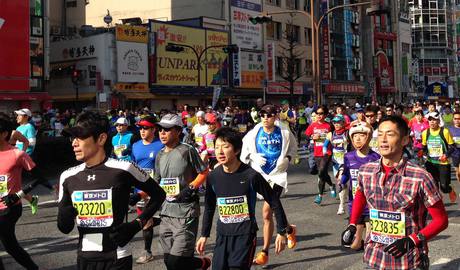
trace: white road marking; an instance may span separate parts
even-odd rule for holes
[[[24,247],[24,250],[28,251],[29,250],[36,249],[45,246],[47,246],[63,242],[70,240],[73,240],[78,239],[78,235],[72,235],[64,237],[63,237],[53,240],[41,243],[40,243],[26,247]],[[0,252],[0,257],[2,257],[9,254],[6,252]]]

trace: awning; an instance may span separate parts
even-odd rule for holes
[[[32,101],[38,101],[47,100],[51,99],[51,98],[47,92],[29,92],[25,93],[0,93],[0,100],[7,101],[5,100],[16,101],[23,101],[27,100]]]
[[[126,99],[130,100],[147,99],[154,99],[155,97],[156,96],[149,92],[119,92],[124,95]]]
[[[51,95],[51,99],[55,101],[75,101],[76,99],[76,95],[74,94],[69,94],[65,95]],[[86,100],[91,100],[96,97],[96,93],[79,93],[79,101]]]

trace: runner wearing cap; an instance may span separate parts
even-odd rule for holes
[[[15,130],[19,132],[29,141],[29,145],[25,151],[28,155],[32,157],[35,148],[36,142],[36,131],[33,125],[29,121],[32,114],[30,110],[25,108],[15,111],[16,116],[17,114],[16,120],[19,125]],[[29,202],[31,209],[31,213],[34,215],[38,212],[38,202],[39,198],[35,195],[33,196],[28,194],[23,198]],[[19,149],[23,149],[23,144],[21,141],[17,141],[15,146]]]
[[[366,121],[373,129],[372,137],[369,144],[370,147],[373,151],[378,153],[378,125],[377,116],[379,109],[379,107],[374,105],[370,105],[366,107],[365,112]]]
[[[351,245],[357,231],[356,226],[366,205],[369,209],[371,229],[370,234],[367,239],[363,259],[366,269],[392,269],[396,270],[411,269],[429,269],[427,242],[447,227],[448,219],[441,196],[431,175],[424,169],[412,163],[403,157],[403,148],[409,144],[409,130],[407,124],[402,118],[394,116],[384,117],[379,125],[379,144],[381,159],[367,163],[360,167],[357,178],[358,184],[353,203],[350,223],[347,228],[342,234],[342,245]],[[427,225],[427,217],[429,212],[433,220]]]
[[[208,126],[206,123],[205,116],[205,112],[203,111],[198,111],[196,114],[197,119],[198,123],[194,125],[191,131],[190,135],[196,145],[197,149],[201,149],[203,145],[203,136],[208,130]]]
[[[344,158],[345,154],[348,150],[348,136],[347,132],[345,128],[345,118],[341,115],[337,115],[332,119],[332,123],[334,126],[334,131],[330,132],[326,135],[326,139],[323,146],[323,155],[327,155],[327,153],[330,143],[332,146],[332,150],[333,176],[335,177],[337,185],[339,189],[339,197],[340,201],[337,213],[337,215],[341,215],[345,213],[344,209],[345,203],[345,198],[347,195],[347,190],[341,188],[340,181],[341,172],[339,171],[344,163]]]
[[[38,269],[38,267],[32,260],[30,256],[18,243],[15,233],[15,227],[18,220],[22,214],[22,208],[21,199],[37,185],[41,182],[47,181],[41,175],[32,159],[24,151],[17,149],[9,144],[9,139],[14,127],[8,116],[1,114],[0,117],[0,240],[7,253],[11,255],[17,262],[27,269]],[[22,189],[22,174],[23,170],[30,171],[34,180]],[[0,269],[5,269],[1,257],[0,259]]]
[[[279,114],[279,119],[281,123],[282,124],[289,128],[295,135],[296,133],[295,128],[296,120],[296,116],[292,110],[290,110],[290,105],[288,100],[285,99],[281,101],[281,110]]]
[[[134,143],[132,147],[132,161],[134,162],[143,170],[153,178],[154,174],[155,159],[158,152],[164,147],[158,137],[158,130],[155,124],[157,120],[151,116],[143,117],[137,124],[138,129],[139,127],[141,140]],[[144,264],[154,259],[151,248],[153,237],[153,227],[159,224],[159,218],[151,218],[142,229],[142,231],[144,242],[144,254],[137,259],[135,263]],[[146,193],[136,189],[130,200],[130,205],[137,204],[137,212],[139,216],[142,213],[150,198]]]
[[[64,129],[63,134],[71,139],[73,149],[77,160],[83,163],[61,173],[60,182],[57,224],[60,231],[66,234],[70,233],[77,223],[79,236],[77,258],[77,269],[132,269],[132,257],[130,249],[127,245],[134,235],[142,229],[153,215],[160,207],[165,198],[165,193],[155,181],[146,173],[133,163],[127,161],[108,158],[104,148],[108,138],[109,122],[107,118],[95,112],[85,112],[78,115],[75,127]],[[126,222],[131,186],[133,186],[143,191],[151,198],[141,214],[135,219],[130,222]]]
[[[217,127],[217,117],[212,113],[208,113],[206,116],[206,122],[208,129],[206,133],[202,137],[202,146],[200,150],[200,155],[204,162],[209,164],[209,170],[215,169],[214,168],[217,163],[215,152],[215,138],[216,140],[215,134]]]
[[[155,171],[154,178],[166,192],[167,196],[160,213],[161,221],[159,235],[164,254],[164,262],[168,270],[175,269],[208,269],[211,261],[207,258],[200,258],[194,257],[195,244],[198,231],[198,225],[200,212],[199,199],[197,194],[199,186],[203,184],[209,171],[207,166],[201,159],[197,151],[193,146],[179,142],[183,124],[181,118],[175,114],[166,114],[157,124],[159,127],[159,136],[161,141],[165,146],[158,154],[155,161]]]
[[[240,159],[243,163],[248,164],[256,171],[260,173],[263,177],[271,186],[276,196],[280,197],[284,190],[286,193],[288,187],[287,176],[287,170],[290,162],[297,153],[297,143],[293,133],[284,125],[280,124],[275,124],[277,117],[277,113],[274,105],[264,105],[259,113],[262,120],[262,122],[258,124],[244,136],[242,149]],[[269,204],[265,202],[262,210],[264,223],[263,232],[264,238],[262,251],[258,253],[254,260],[254,264],[263,265],[267,263],[270,244],[273,236],[274,230],[273,212]],[[290,226],[288,233],[288,248],[294,248],[296,244],[295,233],[295,226]]]
[[[443,193],[449,194],[449,198],[452,203],[456,203],[457,196],[455,191],[451,185],[451,167],[449,159],[452,153],[456,150],[455,143],[448,128],[440,127],[440,114],[436,111],[427,114],[426,117],[429,123],[429,128],[422,132],[422,143],[424,152],[427,157],[427,160],[424,167],[430,172]]]
[[[131,155],[132,153],[132,146],[134,142],[138,141],[139,137],[134,135],[132,132],[128,131],[128,125],[129,125],[128,121],[125,117],[121,117],[116,120],[115,125],[117,132],[117,134],[113,137],[111,141],[112,145],[112,156],[117,159],[122,160],[126,160],[128,161],[132,159]]]

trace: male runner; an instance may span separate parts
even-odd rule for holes
[[[140,133],[141,140],[134,143],[132,147],[132,161],[153,178],[155,165],[155,159],[158,153],[163,147],[163,145],[158,137],[158,130],[155,125],[156,119],[152,116],[148,116],[143,118],[137,123]],[[154,258],[151,251],[151,247],[153,238],[153,227],[159,224],[159,218],[151,218],[143,228],[142,230],[144,242],[145,253],[136,260],[136,263],[141,264],[147,263],[153,260]],[[140,215],[144,209],[145,206],[150,198],[143,192],[136,192],[134,200],[137,201],[138,213]],[[142,198],[142,201],[138,200]]]
[[[182,122],[180,116],[173,114],[166,114],[157,124],[159,127],[159,136],[161,141],[165,146],[158,154],[155,161],[155,171],[154,178],[166,192],[167,196],[160,213],[161,221],[159,235],[164,254],[164,262],[168,270],[207,269],[210,265],[210,260],[207,258],[200,258],[194,257],[194,252],[200,212],[199,199],[197,193],[198,189],[204,182],[209,171],[207,166],[201,159],[197,151],[193,146],[181,143],[179,138],[182,131]]]
[[[456,149],[455,143],[448,129],[440,126],[440,119],[441,117],[439,113],[435,111],[428,114],[426,117],[429,123],[429,128],[422,132],[422,143],[424,152],[427,156],[427,160],[424,167],[430,172],[443,193],[449,194],[450,203],[455,203],[457,198],[456,192],[451,185],[451,167],[449,159],[448,159]]]
[[[368,105],[365,110],[365,112],[366,122],[371,126],[373,130],[372,137],[369,144],[370,147],[373,151],[378,153],[378,142],[377,144],[378,138],[378,127],[377,116],[379,109],[379,107],[374,105]]]
[[[208,132],[208,125],[206,124],[205,115],[206,115],[204,111],[199,111],[196,113],[197,121],[198,123],[194,125],[191,131],[191,135],[189,135],[193,138],[196,145],[197,149],[201,149],[203,145],[203,135]]]
[[[271,186],[277,197],[280,197],[284,190],[287,191],[287,170],[290,162],[297,153],[297,143],[293,133],[285,125],[276,125],[277,113],[274,105],[266,105],[261,108],[260,115],[262,122],[258,124],[243,137],[243,145],[240,158],[243,163],[248,164],[255,170],[260,173]],[[258,253],[254,260],[254,264],[263,265],[268,262],[268,254],[271,240],[273,236],[274,230],[273,212],[270,207],[269,203],[265,202],[262,210],[264,223],[263,231],[264,239],[262,251]],[[288,234],[288,248],[294,248],[296,244],[295,233],[295,226],[292,226],[293,230]]]
[[[77,269],[132,269],[132,257],[130,249],[127,245],[134,235],[142,229],[147,222],[160,207],[165,198],[165,193],[160,187],[149,175],[131,162],[108,158],[104,149],[108,137],[109,123],[107,118],[97,113],[91,112],[84,112],[77,117],[75,126],[64,130],[64,136],[70,137],[74,153],[77,160],[83,162],[82,164],[64,171],[61,175],[60,180],[59,199],[57,224],[60,231],[67,234],[73,230],[75,222],[78,226],[79,238],[77,257]],[[126,222],[130,193],[132,185],[143,191],[151,198],[144,210],[138,217],[130,222]]]
[[[351,245],[356,231],[356,225],[366,205],[369,207],[371,230],[370,235],[367,239],[364,255],[365,269],[392,269],[396,270],[409,269],[420,269],[425,270],[429,268],[427,242],[447,227],[448,219],[441,196],[430,173],[403,157],[403,148],[409,144],[409,130],[407,124],[402,118],[395,116],[384,117],[379,126],[379,146],[381,159],[361,166],[358,175],[358,185],[353,204],[349,227],[342,234],[342,245]],[[431,214],[432,220],[427,226],[427,213]]]
[[[36,131],[33,125],[29,122],[32,115],[31,111],[26,108],[15,111],[15,113],[17,116],[16,120],[19,125],[16,129],[16,131],[20,132],[23,136],[27,138],[29,142],[29,146],[27,147],[26,152],[31,157],[35,149],[36,141]],[[23,198],[28,201],[30,205],[32,214],[35,215],[38,210],[38,196],[33,196],[28,194]],[[23,144],[21,141],[17,141],[15,146],[19,149],[23,149]]]
[[[279,114],[279,117],[280,123],[284,125],[288,128],[295,134],[295,131],[296,117],[293,111],[291,110],[290,109],[290,105],[288,100],[285,99],[281,101],[281,110]]]
[[[16,238],[15,231],[15,227],[18,220],[22,214],[22,208],[21,199],[37,185],[41,182],[46,181],[41,175],[29,155],[22,151],[14,147],[9,144],[10,136],[14,127],[12,122],[5,115],[0,115],[0,240],[7,253],[11,255],[20,265],[29,270],[39,268],[32,260],[30,256],[19,244]],[[29,170],[35,180],[22,189],[22,170]],[[0,257],[0,269],[5,269]]]
[[[131,161],[132,144],[138,140],[138,136],[135,136],[132,132],[128,131],[128,121],[125,117],[121,117],[116,120],[115,125],[117,133],[112,139],[113,155],[116,159]]]
[[[256,244],[256,233],[258,229],[255,215],[256,193],[261,194],[274,212],[277,220],[277,235],[275,243],[275,250],[277,254],[285,248],[288,225],[282,205],[278,196],[263,177],[253,169],[239,160],[239,156],[242,146],[241,136],[230,128],[221,128],[216,133],[216,155],[220,166],[210,173],[207,180],[207,187],[205,197],[205,208],[203,218],[203,224],[201,236],[196,245],[196,251],[203,256],[207,239],[210,235],[215,210],[217,205],[219,216],[217,223],[217,234],[212,265],[214,269],[224,270],[229,269],[239,269],[250,270]]]

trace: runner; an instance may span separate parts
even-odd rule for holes
[[[332,160],[333,176],[335,177],[337,185],[339,189],[339,197],[340,201],[337,213],[337,215],[341,215],[345,213],[344,207],[345,205],[345,198],[347,195],[347,190],[341,188],[339,174],[339,169],[343,166],[344,162],[344,156],[348,149],[348,134],[345,128],[345,120],[343,116],[339,114],[335,116],[332,120],[334,127],[334,131],[327,134],[326,139],[323,146],[323,155],[327,155],[327,153],[330,143],[332,146]]]
[[[429,128],[429,126],[428,121],[424,118],[423,111],[422,109],[416,109],[414,118],[409,122],[410,134],[410,135],[412,139],[412,146],[413,154],[414,158],[416,156],[418,161],[418,165],[422,165],[423,163],[422,159],[423,155],[423,151],[422,136],[423,131]]]
[[[133,144],[132,149],[132,160],[153,179],[154,172],[155,160],[157,153],[164,147],[158,137],[158,130],[155,125],[156,119],[150,115],[141,119],[137,124],[140,130],[140,135],[141,139]],[[159,219],[154,217],[148,220],[147,224],[142,228],[142,232],[144,241],[144,254],[137,259],[135,263],[142,264],[148,263],[154,259],[151,251],[151,247],[153,238],[153,227],[159,224]],[[143,192],[139,190],[136,190],[136,195],[133,199],[132,205],[137,201],[137,212],[139,216],[143,211],[150,198]]]
[[[425,270],[429,268],[427,242],[448,226],[448,219],[441,196],[431,175],[424,169],[403,158],[403,148],[409,144],[409,130],[407,124],[401,117],[390,116],[383,119],[379,126],[379,144],[381,159],[366,164],[361,167],[358,174],[358,185],[354,201],[349,225],[342,235],[342,245],[351,245],[357,230],[356,226],[367,204],[370,211],[371,232],[366,241],[364,256],[365,269],[421,269]],[[428,212],[433,220],[426,226]]]
[[[179,116],[174,114],[166,114],[157,125],[159,126],[159,136],[161,141],[165,146],[158,154],[155,161],[155,179],[162,187],[166,191],[167,197],[164,203],[160,214],[161,218],[160,230],[159,235],[164,254],[164,261],[168,270],[199,269],[207,269],[210,265],[210,258],[194,258],[194,252],[200,212],[199,199],[197,193],[199,186],[203,184],[209,171],[206,165],[202,161],[198,153],[194,147],[186,144],[180,143],[179,139],[182,129],[182,122]]]
[[[206,114],[206,122],[208,129],[206,133],[202,137],[202,143],[201,141],[202,148],[200,149],[201,157],[204,162],[209,164],[209,169],[212,171],[217,163],[215,152],[215,134],[217,127],[217,117],[212,113]]]
[[[146,223],[160,207],[165,198],[165,192],[146,173],[130,162],[107,158],[104,149],[108,136],[107,132],[110,127],[107,118],[94,112],[84,112],[77,117],[75,127],[64,129],[64,135],[71,138],[72,146],[77,160],[84,163],[61,173],[57,224],[60,231],[68,235],[73,229],[76,222],[78,227],[79,239],[77,258],[77,269],[132,269],[132,257],[130,249],[127,245],[134,235],[144,227]],[[145,192],[152,198],[146,206],[142,214],[130,222],[124,223],[127,214],[131,185]]]
[[[260,173],[263,177],[271,186],[277,197],[282,196],[283,190],[287,192],[287,170],[290,162],[297,153],[297,143],[293,134],[286,126],[274,124],[277,118],[277,113],[274,105],[264,105],[260,111],[260,115],[262,122],[258,124],[244,136],[242,149],[240,158],[243,163],[248,164],[255,170]],[[268,260],[270,243],[273,236],[274,230],[273,212],[269,205],[266,201],[262,208],[264,224],[263,231],[264,239],[262,251],[258,253],[254,261],[255,264],[262,265],[266,264]],[[292,226],[293,230],[288,237],[288,248],[294,248],[296,244],[295,233],[295,226]]]
[[[239,156],[242,146],[242,140],[238,133],[229,128],[221,128],[216,133],[216,153],[220,166],[210,173],[207,180],[207,186],[205,200],[205,206],[201,236],[196,245],[196,250],[200,255],[204,255],[205,246],[211,231],[214,213],[217,205],[219,216],[217,223],[217,234],[212,265],[214,269],[233,269],[250,270],[256,245],[256,233],[258,229],[255,215],[256,193],[260,193],[269,204],[277,220],[277,235],[275,243],[275,251],[278,255],[284,248],[286,244],[286,234],[293,231],[289,226],[278,195],[263,177],[253,169],[239,160]]]
[[[440,126],[440,114],[437,112],[431,112],[425,117],[428,119],[430,127],[422,132],[422,143],[424,152],[427,156],[427,160],[424,167],[430,172],[443,193],[449,194],[450,203],[455,203],[457,198],[456,192],[451,185],[451,167],[450,162],[448,159],[456,149],[455,143],[448,129]]]
[[[281,110],[279,114],[279,119],[281,124],[285,125],[286,127],[290,129],[293,134],[296,134],[295,127],[296,121],[296,117],[294,113],[290,108],[290,105],[288,100],[285,99],[281,101]]]
[[[27,147],[26,152],[31,157],[35,149],[36,141],[36,131],[33,125],[29,122],[32,115],[31,111],[26,108],[15,111],[15,113],[17,116],[16,120],[19,125],[16,129],[16,131],[20,132],[23,136],[27,138],[29,142],[29,146]],[[34,215],[38,212],[38,196],[34,195],[34,196],[28,194],[23,198],[29,202],[31,209],[31,213]],[[17,149],[23,149],[23,143],[17,140],[16,145]]]
[[[194,143],[196,144],[197,149],[201,149],[203,146],[203,136],[208,130],[208,126],[206,123],[205,116],[205,112],[203,111],[198,111],[196,114],[197,119],[198,123],[194,125],[191,131],[191,135],[190,136],[194,139]]]
[[[319,173],[318,183],[318,187],[319,193],[315,198],[314,203],[320,205],[322,201],[326,182],[330,187],[330,191],[331,197],[336,198],[336,190],[328,173],[328,169],[331,159],[331,155],[332,153],[329,147],[327,151],[325,156],[323,153],[323,145],[326,138],[327,133],[331,132],[331,127],[329,123],[325,122],[324,120],[328,111],[326,106],[322,105],[317,108],[316,113],[316,122],[312,123],[306,130],[305,134],[314,141],[313,146],[315,163]]]
[[[9,144],[10,136],[13,130],[13,123],[5,115],[0,115],[0,239],[6,252],[12,256],[20,265],[27,269],[40,269],[32,260],[30,256],[19,244],[16,238],[15,231],[16,224],[22,214],[22,208],[21,199],[36,186],[41,182],[46,181],[39,172],[35,164],[29,156],[21,150],[17,149]],[[29,170],[35,180],[21,190],[22,184],[22,170]],[[1,257],[0,259],[0,269],[4,269]]]
[[[125,160],[130,161],[132,152],[132,146],[134,142],[138,141],[138,136],[135,136],[132,132],[128,131],[128,121],[125,117],[120,117],[116,120],[115,125],[117,133],[112,139],[113,157],[119,160]]]
[[[455,143],[456,149],[456,150],[452,156],[452,165],[454,166],[456,173],[457,180],[460,182],[460,172],[459,168],[460,164],[460,111],[457,111],[453,113],[453,126],[449,127],[449,130],[452,136]]]
[[[379,109],[379,107],[374,105],[370,105],[366,107],[365,112],[366,122],[371,126],[373,130],[372,137],[369,144],[370,147],[373,151],[378,153],[378,126],[377,117]]]
[[[352,205],[356,192],[358,184],[357,178],[360,167],[365,164],[379,159],[380,158],[379,154],[370,149],[369,143],[371,139],[373,131],[371,126],[366,123],[361,123],[351,127],[349,131],[351,141],[355,150],[345,154],[344,160],[343,173],[341,177],[341,184],[345,187],[348,183],[348,191],[349,197],[348,205],[350,216],[352,212]],[[369,210],[365,208],[356,226],[357,230],[356,237],[349,247],[355,250],[360,250],[364,247],[363,237],[363,233],[368,236],[370,227],[369,224]]]

